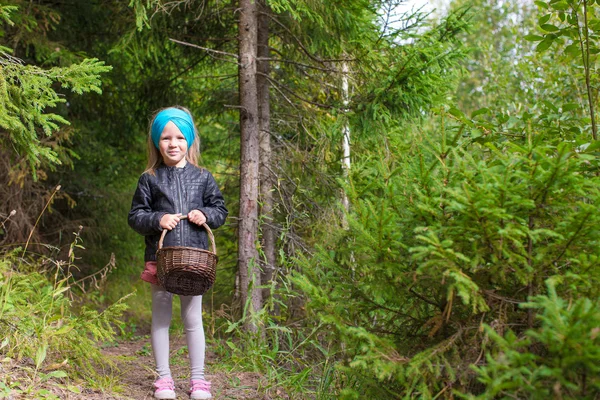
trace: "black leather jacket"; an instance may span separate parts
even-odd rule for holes
[[[228,214],[223,197],[211,173],[206,170],[187,163],[183,168],[171,167],[162,165],[157,168],[154,176],[145,172],[139,179],[137,188],[133,198],[131,209],[128,216],[129,225],[137,232],[145,236],[145,261],[154,261],[161,232],[160,221],[163,215],[180,213],[184,215],[195,209],[202,211],[205,215],[209,226],[213,229],[223,225]],[[174,246],[182,246],[208,249],[208,239],[205,229],[185,219],[180,221],[174,229],[166,234],[163,247]]]

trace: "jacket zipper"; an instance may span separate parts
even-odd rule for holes
[[[177,170],[173,171],[175,172],[177,190],[179,206],[179,210],[178,213],[182,213],[183,215],[183,206],[181,188],[181,184],[179,174]],[[181,239],[181,246],[186,246],[183,226],[182,224],[180,229]]]

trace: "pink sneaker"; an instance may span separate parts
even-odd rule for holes
[[[172,378],[162,378],[155,381],[153,385],[155,386],[154,398],[159,399],[176,399],[176,394],[174,390],[175,388],[174,382]]]
[[[211,399],[212,397],[210,391],[211,383],[205,380],[191,380],[190,383],[191,386],[190,391],[190,398],[194,400],[203,399]]]

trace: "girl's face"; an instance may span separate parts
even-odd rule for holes
[[[165,164],[165,165],[170,166],[182,167],[186,165],[186,155],[188,148],[187,142],[184,136],[177,126],[171,121],[166,124],[159,140],[159,150]]]

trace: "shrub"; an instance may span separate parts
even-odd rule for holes
[[[489,326],[485,326],[486,332],[493,341],[494,349],[487,355],[487,364],[473,369],[477,372],[479,381],[485,384],[485,390],[480,396],[471,398],[486,399],[498,397],[503,398],[554,399],[597,399],[600,394],[600,304],[599,300],[585,297],[570,301],[560,298],[557,294],[554,280],[547,280],[548,294],[533,297],[530,302],[523,304],[524,308],[536,309],[539,313],[537,317],[540,322],[540,327],[527,331],[520,337],[511,330],[502,336]]]
[[[111,367],[111,362],[102,356],[98,341],[111,341],[115,334],[115,327],[119,318],[126,307],[122,299],[103,310],[96,310],[86,306],[79,307],[75,294],[82,286],[82,282],[75,282],[69,270],[75,267],[69,262],[31,256],[27,259],[23,259],[22,248],[0,255],[0,337],[3,338],[0,344],[0,355],[19,361],[23,364],[28,383],[20,385],[22,391],[34,390],[34,383],[54,377],[59,378],[70,376],[94,381]],[[98,279],[96,275],[90,279]]]

